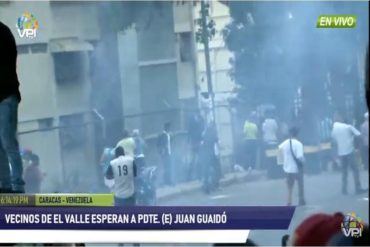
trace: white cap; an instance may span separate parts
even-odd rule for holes
[[[139,133],[139,129],[134,129],[133,131],[133,135],[136,136],[138,136],[140,132]]]

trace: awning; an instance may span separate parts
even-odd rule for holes
[[[54,53],[69,52],[91,51],[94,49],[93,45],[88,42],[82,40],[76,39],[57,39],[55,40],[51,40],[49,44],[49,46],[50,52]]]

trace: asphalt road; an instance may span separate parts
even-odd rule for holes
[[[260,245],[280,245],[282,235],[293,232],[297,225],[306,217],[316,212],[334,213],[339,211],[345,213],[355,212],[361,218],[366,222],[369,222],[369,208],[368,193],[357,195],[354,194],[352,175],[349,175],[349,184],[348,190],[349,194],[345,196],[341,194],[341,180],[340,173],[329,172],[316,175],[305,175],[305,189],[307,205],[297,208],[288,230],[256,230],[251,232],[249,237],[255,242]],[[175,197],[161,202],[161,205],[194,206],[281,206],[286,205],[286,185],[285,180],[281,179],[270,180],[265,178],[256,181],[239,183],[227,186],[219,190],[208,195],[198,191],[193,193]],[[361,171],[361,181],[364,188],[369,188],[368,172]],[[294,201],[297,203],[297,196]]]
[[[281,243],[281,237],[285,234],[291,234],[300,222],[311,214],[318,212],[334,213],[339,211],[345,213],[354,212],[367,223],[369,222],[369,208],[368,193],[359,195],[354,195],[354,186],[352,174],[349,175],[349,184],[348,190],[349,194],[345,196],[341,194],[341,178],[340,173],[329,172],[316,175],[306,175],[305,180],[306,206],[297,207],[289,228],[286,230],[255,230],[251,231],[249,238],[259,245],[266,246],[270,245],[279,246]],[[259,179],[251,181],[243,181],[226,186],[217,191],[207,195],[199,191],[189,193],[161,200],[159,204],[165,206],[282,206],[286,205],[286,184],[284,179],[277,179],[271,180],[263,177]],[[140,246],[201,246],[198,244],[143,244]],[[361,171],[361,181],[364,188],[368,188],[369,184],[368,173],[365,171]],[[118,246],[116,244],[104,246]],[[210,243],[203,246],[212,246]],[[93,244],[89,244],[89,246],[98,246]],[[125,246],[133,246],[130,244],[125,244]],[[297,197],[295,197],[295,203],[297,203]]]

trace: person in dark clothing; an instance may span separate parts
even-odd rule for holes
[[[288,246],[288,242],[290,237],[288,234],[286,234],[282,237],[281,242],[281,246],[286,247],[284,246]]]
[[[203,140],[201,148],[202,163],[203,169],[203,188],[206,193],[209,193],[212,188],[212,186],[217,185],[217,181],[220,176],[220,172],[218,159],[215,152],[215,147],[218,141],[216,129],[214,122],[212,122],[207,125],[203,135]]]
[[[369,109],[369,101],[370,97],[369,88],[369,46],[368,46],[366,55],[365,68],[365,86],[366,98],[367,106]]]
[[[25,184],[22,178],[23,170],[18,141],[17,139],[18,105],[21,100],[21,96],[19,90],[19,83],[16,71],[17,51],[15,40],[9,28],[0,21],[0,193],[24,193],[24,186]],[[9,162],[11,166],[11,171],[10,169]]]
[[[171,159],[172,149],[172,139],[170,133],[170,127],[171,127],[170,123],[166,123],[164,126],[164,130],[163,131],[158,137],[158,143],[157,143],[159,151],[160,157],[161,157],[164,171],[164,181],[166,185],[172,185],[172,177],[171,173],[172,169]]]
[[[24,175],[24,179],[26,183],[26,187],[25,188],[27,193],[33,193],[31,194],[40,193],[40,189],[42,181],[44,177],[44,175],[40,169],[39,164],[39,156],[35,154],[33,154],[30,159],[30,163],[26,169],[25,170]]]
[[[188,127],[188,134],[189,142],[191,147],[191,151],[192,155],[191,160],[189,166],[188,176],[188,180],[191,180],[193,178],[194,170],[196,173],[196,178],[199,179],[201,178],[201,167],[199,163],[199,153],[200,147],[202,140],[202,134],[204,130],[204,121],[202,117],[198,111],[197,111],[189,118],[187,129]]]
[[[361,126],[361,135],[362,143],[360,151],[361,155],[362,162],[364,166],[364,167],[367,171],[369,167],[369,117],[368,112],[364,114],[365,119]]]

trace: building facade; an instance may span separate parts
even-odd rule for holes
[[[18,74],[22,99],[19,109],[19,123],[18,127],[20,144],[22,148],[30,149],[40,156],[40,167],[46,174],[41,191],[50,192],[64,191],[78,184],[89,184],[95,178],[94,141],[94,124],[92,123],[93,115],[90,102],[90,94],[91,88],[90,77],[89,54],[94,48],[91,42],[99,39],[99,33],[96,4],[77,2],[10,2],[2,2],[0,6],[0,20],[9,26],[17,42],[18,54]],[[21,38],[16,27],[17,19],[25,12],[31,13],[38,19],[39,27],[36,38]],[[74,188],[75,192],[80,188]]]
[[[126,5],[92,2],[33,2],[2,2],[0,6],[0,20],[10,27],[16,39],[18,50],[18,73],[21,85],[22,100],[19,110],[19,136],[21,148],[30,149],[40,156],[40,167],[46,174],[42,189],[43,192],[71,191],[76,192],[96,189],[99,177],[98,157],[100,153],[96,142],[106,132],[99,121],[115,121],[107,117],[107,113],[95,108],[97,102],[113,107],[120,103],[121,112],[115,110],[110,118],[123,119],[122,125],[114,130],[114,138],[119,139],[123,129],[140,129],[150,145],[148,156],[155,157],[155,140],[165,122],[171,122],[177,147],[180,151],[184,147],[186,108],[190,112],[196,109],[197,104],[195,43],[193,33],[192,3],[177,4],[170,2],[155,4],[149,8],[150,18],[136,18],[127,21],[134,24],[127,28],[123,28],[127,23],[120,24],[121,20],[107,17],[112,9],[118,6],[130,12],[135,9],[141,9],[143,3],[131,2]],[[17,19],[26,11],[33,14],[40,23],[36,38],[20,38],[16,27]],[[185,169],[186,161],[181,157],[176,161],[185,165],[180,169]],[[120,27],[108,31],[110,24]],[[108,122],[103,127],[111,128]],[[113,78],[116,72],[119,78]],[[111,83],[118,79],[118,84]],[[117,97],[117,90],[122,93]],[[108,11],[102,15],[103,9]],[[112,57],[117,55],[117,61]],[[116,140],[111,140],[113,146]]]
[[[148,156],[156,165],[160,161],[155,153],[156,138],[166,122],[171,122],[177,148],[175,160],[179,167],[178,173],[185,171],[189,157],[183,153],[189,148],[186,143],[186,120],[199,106],[199,93],[207,90],[206,85],[203,45],[195,43],[196,21],[199,16],[200,5],[185,1],[173,2],[129,2],[129,4],[88,2],[0,2],[0,20],[10,27],[16,39],[18,50],[18,73],[21,84],[22,101],[19,110],[19,136],[21,147],[31,149],[40,156],[40,164],[46,175],[41,191],[48,192],[94,189],[99,178],[98,158],[101,146],[97,145],[105,136],[106,132],[113,129],[109,124],[100,122],[122,119],[113,131],[114,138],[119,139],[123,129],[140,129],[143,135],[149,141]],[[224,46],[221,31],[229,20],[228,9],[218,2],[211,2],[210,13],[216,24],[217,33],[210,43],[213,84],[216,97],[216,120],[220,139],[221,155],[229,164],[232,151],[232,121],[227,99],[234,85],[228,75],[231,55]],[[26,11],[32,13],[40,23],[36,38],[21,38],[16,27],[17,20]],[[131,20],[108,18],[113,8],[125,8],[126,13],[136,10]],[[104,113],[98,109],[96,102],[109,106]],[[119,28],[107,30],[112,23]],[[117,141],[108,135],[111,140],[110,146]],[[116,108],[109,113],[109,107]]]
[[[142,129],[144,134],[149,136],[159,131],[165,122],[171,122],[175,129],[179,130],[184,129],[181,109],[195,109],[197,96],[196,92],[195,61],[195,45],[193,33],[192,12],[192,3],[175,4],[171,2],[163,2],[156,8],[151,8],[150,17],[146,18],[139,16],[131,28],[118,33],[119,55],[122,87],[123,103],[123,109],[125,117],[125,126],[129,129],[137,128]]]
[[[119,59],[121,77],[122,103],[124,116],[125,128],[129,130],[140,129],[147,142],[146,156],[150,164],[161,166],[157,148],[157,136],[163,129],[163,125],[168,122],[171,124],[173,151],[174,181],[181,182],[186,180],[184,175],[188,169],[189,155],[186,134],[186,120],[197,108],[196,63],[195,42],[193,33],[192,2],[179,3],[173,2],[154,1],[142,3],[142,9],[149,8],[147,12],[137,14],[133,25],[128,29],[118,33]]]

